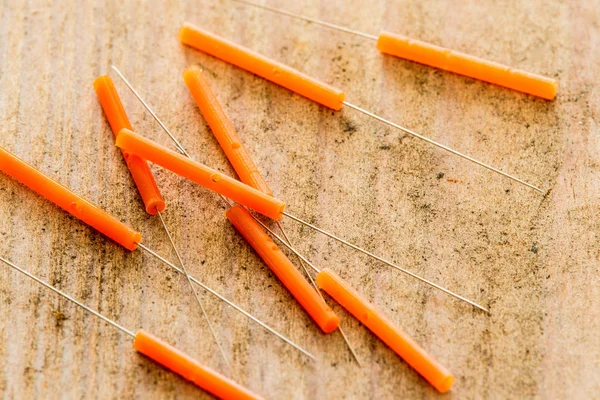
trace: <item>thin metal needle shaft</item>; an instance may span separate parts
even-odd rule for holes
[[[125,328],[121,325],[114,321],[106,317],[94,310],[76,300],[72,297],[63,292],[40,279],[28,272],[22,269],[11,262],[1,257],[0,256],[0,261],[37,282],[52,291],[75,304],[85,310],[108,323],[118,329],[134,338],[135,338],[135,334],[131,331]]]
[[[345,245],[383,263],[404,273],[424,283],[442,291],[475,307],[489,313],[489,310],[482,306],[468,299],[430,281],[382,258],[368,251],[353,244],[330,233],[307,222],[286,212],[283,212],[284,215],[296,221]]]
[[[321,298],[325,301],[325,299],[316,283],[302,259],[296,255],[297,258],[305,273],[308,277],[311,283]],[[348,339],[341,326],[338,326],[338,329],[344,340],[348,348],[359,366],[362,367],[362,365],[353,347],[350,343]],[[286,232],[280,222],[281,221],[275,221],[286,242],[291,246],[293,246]]]
[[[157,214],[167,235],[178,260],[182,270],[187,280],[197,302],[207,323],[213,337],[218,347],[222,357],[231,373],[233,371],[220,342],[207,314],[204,306],[193,284],[189,274],[182,259],[169,230],[160,211],[157,210]]]
[[[138,93],[124,76],[117,68],[116,66],[112,65],[112,69],[116,72],[123,81],[132,92],[144,106],[153,117],[170,137],[174,142],[179,151],[186,155],[187,157],[191,157],[189,155],[175,137],[162,122],[153,111],[141,97]]]
[[[381,117],[364,109],[345,101],[342,103],[349,107],[373,118],[383,123],[403,131],[415,137],[467,160],[499,174],[535,190],[541,193],[545,193],[543,190],[510,174],[504,172],[492,166],[477,160],[471,157],[449,147],[426,137]]]
[[[213,295],[218,298],[262,327],[282,340],[290,345],[310,358],[314,360],[315,358],[312,354],[261,321],[249,313],[201,282],[194,277],[190,276],[191,281]],[[179,273],[183,274],[183,271],[172,263],[149,248],[138,242],[138,247],[145,251],[157,259],[170,267]]]
[[[344,32],[363,37],[369,39],[373,40],[377,40],[379,37],[345,27],[309,17],[298,14],[293,13],[275,8],[264,5],[259,4],[244,0],[232,0],[235,2],[266,10],[272,12],[294,18],[306,21],[307,22],[313,23]]]

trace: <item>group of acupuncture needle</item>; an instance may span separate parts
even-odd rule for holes
[[[283,217],[308,227],[385,265],[485,312],[485,307],[317,226],[286,211],[286,203],[275,197],[218,100],[218,96],[200,68],[193,66],[183,70],[183,81],[239,179],[232,178],[194,160],[172,131],[167,127],[133,86],[117,68],[113,69],[174,143],[176,152],[134,131],[113,81],[108,75],[99,77],[93,83],[101,106],[144,204],[145,212],[158,217],[177,260],[177,265],[147,246],[140,233],[59,183],[5,149],[0,148],[0,170],[131,252],[139,248],[182,275],[190,290],[179,296],[183,302],[193,295],[193,305],[204,318],[224,362],[231,373],[230,362],[206,311],[202,297],[205,292],[216,297],[311,359],[312,354],[189,274],[181,253],[163,217],[166,204],[148,164],[153,163],[216,193],[226,208],[225,216],[324,334],[339,331],[354,359],[360,364],[360,359],[341,327],[339,318],[328,304],[321,291],[326,293],[380,339],[439,392],[448,392],[454,384],[454,375],[332,269],[315,266],[291,241],[281,221]],[[437,142],[346,101],[343,92],[291,68],[186,22],[180,29],[179,38],[182,43],[260,76],[333,110],[339,110],[345,105],[366,115],[540,192],[538,187],[459,151]],[[234,1],[376,40],[378,49],[386,53],[551,100],[555,97],[557,84],[554,80],[386,32],[377,37],[300,15],[242,0]],[[132,337],[137,351],[217,397],[231,399],[261,397],[221,374],[191,358],[143,330],[135,333],[0,256],[0,261]],[[253,214],[258,213],[272,220],[277,230]],[[273,240],[293,254],[294,263]]]
[[[189,23],[185,23],[178,32],[181,43],[206,53],[277,84],[335,111],[339,111],[345,105],[391,127],[398,129],[410,135],[512,180],[544,194],[542,189],[502,170],[443,144],[435,141],[412,130],[402,126],[345,100],[345,95],[343,91],[285,65]],[[472,65],[465,70],[472,70],[476,67],[486,71],[492,70],[493,65],[478,59],[474,59]],[[438,52],[449,56],[455,53],[434,48],[428,49],[423,48],[419,53],[426,54]],[[541,84],[549,78],[534,76],[530,77]],[[516,75],[518,71],[510,70],[509,75]],[[556,82],[552,87],[556,88]]]
[[[94,228],[130,251],[140,248],[144,250],[179,273],[184,273],[183,271],[148,247],[142,244],[142,238],[141,234],[52,179],[3,148],[0,148],[0,170],[52,202],[83,222]],[[220,381],[228,383],[227,379],[193,361],[183,354],[163,344],[160,348],[155,346],[146,350],[137,349],[158,362],[208,391],[220,397],[233,398],[231,388]],[[310,353],[207,286],[197,279],[188,275],[192,282],[226,303],[309,357],[314,358]],[[141,341],[148,344],[148,340]],[[119,324],[113,323],[117,328]]]
[[[449,390],[453,382],[453,376],[411,339],[347,283],[331,270],[325,269],[321,271],[291,246],[287,238],[282,239],[240,205],[235,205],[225,213],[228,219],[249,243],[324,332],[329,333],[339,327],[339,320],[326,304],[317,286],[314,291],[300,275],[291,262],[272,241],[265,231],[269,232],[296,255],[317,274],[315,282],[309,272],[306,272],[313,285],[317,285],[379,337],[423,376],[437,389],[442,392]],[[185,70],[183,75],[184,80],[201,111],[238,175],[252,187],[262,188],[267,194],[271,192],[223,111],[200,69],[193,67]],[[158,160],[169,151],[154,143],[152,148],[158,153],[152,160]],[[121,138],[132,138],[134,133],[122,130],[117,139],[117,145],[122,146]],[[146,107],[148,106],[138,93],[116,68],[115,69]],[[158,118],[154,112],[149,109],[151,113],[170,136],[175,137]],[[179,170],[171,163],[166,162],[162,164],[168,169]],[[183,160],[188,154],[182,147],[181,151],[186,156],[180,156]],[[357,356],[348,342],[353,355]],[[193,163],[198,167],[204,167],[198,163]],[[146,143],[150,142],[137,137]]]

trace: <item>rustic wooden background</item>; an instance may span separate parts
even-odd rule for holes
[[[174,259],[158,220],[146,214],[93,91],[93,80],[117,64],[197,159],[230,174],[234,174],[181,80],[182,69],[195,63],[203,66],[219,99],[278,197],[289,201],[289,210],[491,308],[488,316],[286,220],[285,225],[301,249],[318,265],[335,269],[457,375],[455,387],[445,398],[597,398],[600,388],[600,290],[598,286],[600,165],[600,9],[598,1],[354,0],[316,1],[269,0],[265,3],[376,34],[382,28],[556,78],[561,82],[557,100],[549,102],[379,54],[373,42],[223,0],[71,2],[3,0],[0,9],[0,144],[141,231],[147,245]],[[441,397],[389,349],[337,306],[344,326],[364,365],[356,366],[338,334],[323,336],[226,220],[217,196],[160,168],[154,168],[168,206],[165,215],[192,273],[317,355],[314,363],[211,297],[203,295],[238,380],[267,398],[437,398]],[[222,372],[225,368],[184,279],[139,251],[129,253],[7,177],[0,174],[0,254],[132,329],[145,328]],[[185,398],[207,395],[131,350],[130,338],[7,268],[0,267],[0,388],[4,398]],[[546,197],[347,109],[334,113],[255,76],[177,43],[179,24],[187,20],[345,89],[349,100],[552,191]],[[166,145],[171,143],[113,73],[115,81],[136,130]]]

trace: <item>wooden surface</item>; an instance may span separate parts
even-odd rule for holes
[[[440,396],[397,356],[336,305],[344,327],[364,366],[355,365],[339,334],[323,336],[225,219],[217,196],[164,170],[154,168],[168,206],[165,215],[191,273],[317,355],[314,363],[212,297],[202,295],[239,381],[267,398],[592,398],[600,391],[600,291],[598,283],[599,246],[600,104],[600,7],[597,1],[359,1],[355,0],[313,1],[270,0],[266,3],[375,34],[382,28],[559,79],[558,99],[549,102],[379,54],[373,42],[225,1],[69,2],[3,0],[0,10],[0,144],[139,230],[147,245],[174,259],[158,220],[146,214],[93,91],[92,81],[117,64],[196,159],[229,174],[234,174],[181,80],[182,69],[195,63],[203,67],[220,101],[277,196],[290,202],[288,210],[487,306],[492,312],[488,316],[286,220],[285,225],[297,246],[320,267],[332,267],[457,375],[455,387],[449,395]],[[227,372],[184,279],[139,251],[129,253],[5,176],[0,174],[0,254],[133,330],[143,327],[220,371]],[[4,398],[193,398],[205,393],[132,351],[130,338],[62,300],[21,275],[2,266],[0,282],[0,388]],[[180,23],[187,20],[346,90],[348,100],[552,191],[546,197],[347,109],[334,113],[259,78],[179,44],[176,35]],[[134,127],[148,137],[170,146],[168,139],[113,73]]]

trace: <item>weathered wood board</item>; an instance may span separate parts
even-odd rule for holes
[[[290,211],[487,306],[489,316],[295,224],[283,222],[291,237],[315,264],[336,270],[457,375],[456,387],[444,398],[594,398],[600,391],[599,197],[600,193],[600,3],[593,1],[324,1],[267,0],[267,4],[372,33],[384,28],[560,80],[558,99],[550,102],[380,54],[373,42],[227,1],[2,1],[0,8],[0,144],[142,232],[147,245],[174,260],[159,220],[146,214],[93,91],[93,80],[118,65],[195,158],[228,174],[234,174],[182,81],[181,70],[195,63],[203,68],[223,106],[277,196],[288,201]],[[217,196],[160,168],[152,167],[168,205],[164,214],[191,273],[317,355],[314,363],[212,297],[202,295],[239,381],[267,398],[437,398],[441,397],[379,340],[336,305],[344,327],[364,366],[355,365],[339,334],[323,335],[225,219]],[[0,178],[0,254],[129,328],[149,330],[216,369],[226,371],[185,280],[140,251],[128,253],[3,174]],[[5,398],[190,398],[206,394],[134,352],[128,337],[6,267],[0,267],[0,390]],[[182,21],[190,21],[346,90],[348,100],[551,191],[546,197],[348,109],[335,113],[230,65],[180,45],[176,35]],[[167,146],[172,144],[114,73],[115,82],[137,131]]]

